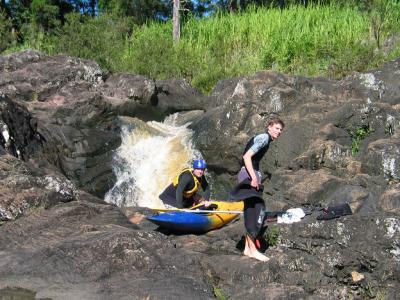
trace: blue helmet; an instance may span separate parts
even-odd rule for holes
[[[207,167],[205,160],[201,159],[199,160],[194,160],[193,165],[193,169],[206,169]]]

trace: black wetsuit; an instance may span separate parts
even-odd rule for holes
[[[172,183],[159,195],[159,198],[166,204],[179,208],[185,208],[193,206],[195,200],[194,197],[197,193],[196,191],[192,197],[188,198],[183,196],[184,191],[190,191],[195,187],[195,183],[191,171],[188,170],[182,173],[179,177],[178,184],[176,189]],[[198,179],[200,181],[202,189],[204,192],[204,198],[209,201],[210,195],[210,189],[207,181],[204,175]]]
[[[244,220],[247,233],[254,239],[257,237],[263,225],[265,210],[265,204],[262,198],[262,187],[260,186],[260,190],[256,192],[255,188],[250,186],[251,179],[246,169],[242,169],[239,173],[240,182],[234,189],[230,195],[231,200],[239,200],[238,197],[244,201]],[[248,142],[243,153],[243,155],[250,149],[255,153],[252,157],[252,164],[258,178],[259,186],[261,183],[261,174],[259,171],[259,166],[261,160],[267,152],[270,144],[272,140],[268,133],[261,134],[254,137]],[[248,178],[244,178],[247,176],[243,176],[243,172],[247,172]],[[244,168],[244,161],[242,161],[242,165]]]
[[[268,150],[270,144],[272,140],[269,134],[267,133],[263,133],[265,134],[261,134],[257,135],[250,139],[245,148],[243,155],[249,150],[250,150],[251,148],[254,153],[254,154],[251,159],[253,167],[255,171],[259,171],[259,167],[261,159],[262,159]],[[242,158],[242,166],[245,166],[244,161]]]

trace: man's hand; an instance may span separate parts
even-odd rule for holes
[[[199,203],[202,204],[206,207],[209,207],[212,203],[213,202],[209,201],[204,200]]]
[[[259,188],[258,179],[256,178],[252,178],[251,182],[251,186],[254,187],[258,192]]]
[[[251,179],[251,186],[255,188],[258,192],[259,188],[258,178],[252,164],[252,157],[253,157],[255,153],[250,149],[243,155],[243,159],[247,172]]]

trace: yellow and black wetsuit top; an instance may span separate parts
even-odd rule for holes
[[[186,190],[185,188],[182,193],[185,198],[191,198],[199,189],[201,185],[201,181],[192,173],[193,169],[194,168],[184,168],[173,180],[173,185],[176,189],[180,183],[178,182],[184,178],[181,178],[184,173],[190,173],[191,176],[194,183],[189,186],[186,183],[185,187],[190,189]]]
[[[177,207],[181,207],[186,206],[183,202],[187,202],[182,198],[190,199],[196,194],[201,186],[204,193],[204,198],[209,201],[210,195],[210,189],[207,181],[204,175],[200,178],[198,178],[192,173],[193,169],[191,168],[186,168],[179,173],[174,179],[172,183],[173,186],[176,191],[176,201]]]

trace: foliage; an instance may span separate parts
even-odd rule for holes
[[[228,299],[226,295],[225,295],[221,289],[214,287],[214,292],[216,299],[221,300],[226,300]]]
[[[32,0],[28,10],[25,11],[23,18],[25,19],[23,23],[19,25],[19,36],[25,47],[40,49],[44,42],[46,33],[54,30],[59,27],[61,23],[59,17],[59,7],[55,5],[50,4],[50,2],[46,0]]]
[[[372,131],[368,125],[365,125],[355,129],[354,131],[350,131],[350,133],[352,137],[352,155],[356,155],[359,152],[360,148],[360,142],[368,135],[372,132]]]
[[[385,33],[390,33],[394,30],[396,30],[399,28],[392,28],[391,26],[398,23],[400,19],[400,4],[398,1],[388,0],[372,0],[371,3],[370,13],[370,17],[371,31],[376,42],[376,45],[379,49],[381,46],[381,40],[385,37]]]
[[[217,81],[223,78],[247,75],[262,69],[272,69],[291,74],[312,76],[317,75],[338,76],[355,69],[360,71],[373,65],[375,56],[372,43],[369,39],[369,31],[368,18],[355,9],[347,7],[341,8],[334,6],[295,6],[288,9],[258,9],[254,8],[239,14],[219,14],[204,20],[192,18],[183,25],[180,44],[174,46],[170,45],[171,34],[171,23],[152,23],[138,31],[130,38],[127,45],[129,50],[125,51],[126,60],[131,70],[158,79],[170,77],[186,77],[196,86],[205,91],[210,91]],[[147,59],[143,60],[144,54]]]
[[[11,18],[12,18],[13,22],[14,25],[18,28],[20,28],[23,24],[27,22],[28,18],[28,11],[29,9],[30,1],[9,0],[8,2],[7,9]]]
[[[111,13],[115,14],[119,16],[124,16],[132,17],[136,24],[142,24],[151,19],[163,19],[169,17],[172,9],[171,2],[166,0],[149,0],[145,1],[135,0],[99,0],[98,4],[100,12],[105,13]]]
[[[73,9],[72,5],[66,1],[58,0],[32,0],[26,1],[10,0],[5,3],[5,5],[7,12],[12,21],[13,35],[18,44],[13,44],[11,49],[8,52],[29,47],[39,49],[45,40],[45,36],[60,27],[64,20],[64,15]]]
[[[0,9],[0,52],[4,51],[6,49],[12,45],[15,40],[15,37],[13,36],[12,27],[12,23],[10,19],[9,19],[4,11]]]
[[[31,21],[45,31],[49,31],[59,26],[61,21],[58,19],[59,11],[59,7],[55,5],[50,4],[47,0],[33,0],[30,6],[31,14]]]
[[[373,299],[380,298],[385,295],[377,289],[379,288],[370,283],[372,282],[368,282],[365,286],[364,284],[362,291],[361,289],[361,294],[363,297],[363,299]]]
[[[105,14],[96,18],[92,18],[76,13],[71,13],[66,16],[66,22],[62,29],[55,35],[50,38],[42,48],[47,49],[52,54],[65,54],[93,60],[97,61],[101,66],[112,71],[117,71],[123,68],[122,54],[125,48],[125,41],[127,37],[131,32],[132,24],[132,20],[128,18],[118,18],[113,15]]]
[[[280,233],[279,229],[280,228],[275,226],[275,227],[270,227],[267,233],[267,237],[268,245],[271,246],[275,246],[278,244],[279,240]]]
[[[171,11],[166,11],[171,3],[165,0],[140,1],[94,0],[79,1],[41,0],[23,1],[9,0],[7,13],[13,21],[14,35],[19,36],[18,45],[6,41],[7,52],[27,47],[38,49],[53,54],[65,54],[95,60],[103,67],[116,72],[129,72],[141,74],[154,79],[160,79],[184,77],[204,92],[209,92],[218,81],[225,78],[248,75],[263,69],[270,69],[294,75],[315,76],[342,76],[354,71],[364,71],[400,54],[400,47],[396,42],[400,25],[400,2],[393,0],[338,0],[302,1],[298,0],[236,1],[242,7],[234,12],[208,14],[233,1],[202,0],[188,3],[186,9],[207,12],[207,17],[200,18],[198,13],[189,14],[183,19],[179,43],[172,44],[172,23],[166,19]],[[0,28],[6,28],[4,21],[0,21]],[[92,15],[97,6],[97,14],[94,18]],[[68,3],[68,7],[60,6],[63,2]],[[81,11],[66,14],[73,9]],[[392,42],[388,47],[386,42],[389,38]]]

